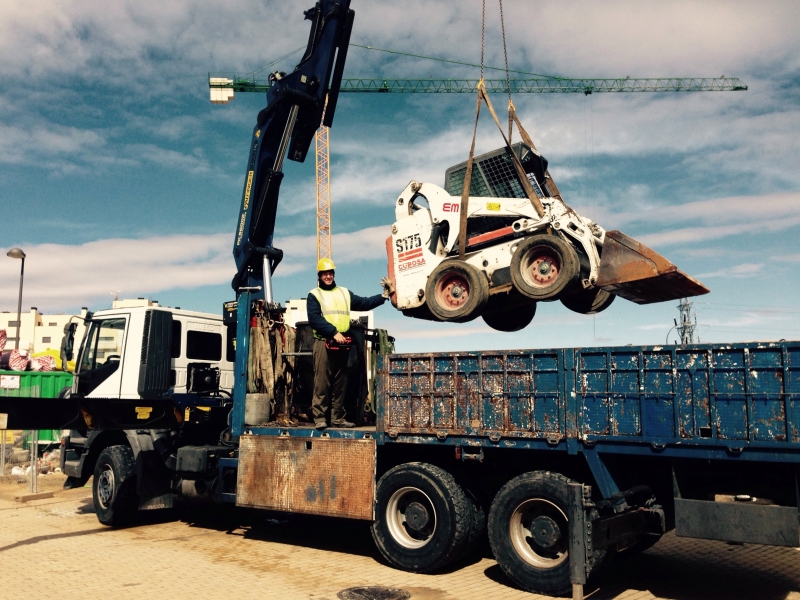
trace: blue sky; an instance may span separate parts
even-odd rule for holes
[[[228,105],[212,106],[208,97],[207,74],[252,71],[304,44],[309,30],[301,15],[313,2],[237,0],[103,3],[83,0],[53,2],[11,0],[0,5],[0,247],[21,246],[28,255],[23,306],[53,312],[107,308],[113,296],[154,298],[165,304],[213,312],[234,295],[228,284],[235,270],[231,252],[251,130],[265,97],[241,93]],[[710,287],[713,293],[695,300],[701,341],[800,338],[800,135],[800,8],[796,2],[539,2],[505,0],[510,67],[518,70],[578,77],[737,76],[751,88],[747,92],[709,93],[521,95],[514,99],[522,121],[545,156],[568,204],[608,229],[618,229],[646,243]],[[348,95],[341,96],[331,137],[334,250],[338,281],[362,295],[376,293],[387,265],[382,241],[389,235],[395,198],[411,179],[442,184],[446,168],[468,157],[475,101],[472,95]],[[397,337],[399,351],[418,351],[665,343],[678,302],[639,306],[620,299],[594,318],[573,314],[557,303],[540,304],[534,323],[519,333],[499,334],[478,322],[457,325],[408,320],[388,305],[377,310],[377,322]],[[354,2],[354,43],[477,63],[480,56],[480,1]],[[273,281],[279,300],[303,296],[314,283],[314,166],[312,153],[305,164],[287,162],[276,235],[287,256]],[[476,69],[350,48],[345,77],[476,77]],[[16,310],[19,262],[0,255],[0,310]],[[488,2],[487,65],[503,65],[496,3]],[[478,134],[479,153],[499,147],[503,140],[485,117]],[[273,67],[290,71],[298,55]]]

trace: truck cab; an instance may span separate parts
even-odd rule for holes
[[[153,365],[148,363],[147,346],[150,336],[155,334],[151,325],[155,312],[159,313],[162,335],[168,337],[168,395],[185,400],[181,404],[188,404],[188,397],[212,391],[229,396],[233,387],[233,364],[235,349],[235,327],[224,325],[220,315],[160,306],[148,300],[123,300],[115,302],[114,308],[95,312],[89,318],[87,330],[76,358],[75,376],[71,392],[89,397],[102,398],[137,399],[145,396],[142,385]],[[136,431],[109,431],[88,428],[81,430],[71,430],[62,440],[62,469],[68,477],[67,487],[82,486],[92,473],[96,459],[103,448],[120,443],[130,445],[130,439],[136,438]]]

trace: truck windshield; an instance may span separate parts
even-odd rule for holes
[[[97,387],[118,369],[123,347],[123,338],[126,320],[121,317],[94,321],[89,332],[80,364],[79,372],[84,375],[79,382],[80,392],[88,393]]]

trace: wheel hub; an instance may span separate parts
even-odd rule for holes
[[[540,569],[552,569],[568,560],[568,541],[563,533],[568,530],[568,521],[565,514],[556,504],[545,498],[531,498],[518,505],[511,516],[509,526],[510,540],[519,557],[529,564]]]
[[[397,543],[406,548],[413,549],[420,548],[428,543],[433,537],[436,527],[436,511],[429,497],[419,488],[408,486],[396,490],[387,502],[386,511],[386,524],[390,534]]]
[[[532,521],[531,528],[531,532],[534,539],[538,545],[544,548],[549,548],[555,545],[561,539],[561,531],[558,525],[554,520],[547,516],[539,516]]]
[[[555,283],[560,273],[560,266],[556,257],[547,252],[540,252],[531,254],[530,271],[531,284],[538,287],[547,287]]]
[[[470,292],[469,283],[456,273],[441,279],[436,289],[437,300],[439,305],[446,309],[453,310],[457,310],[469,300]]]
[[[98,479],[97,486],[98,499],[101,505],[105,508],[108,506],[113,496],[114,486],[114,476],[112,468],[105,468],[101,473]]]
[[[429,515],[427,509],[423,505],[418,502],[411,502],[407,507],[405,511],[405,521],[409,528],[415,531],[422,531],[428,523],[429,519]]]

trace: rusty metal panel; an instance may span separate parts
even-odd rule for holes
[[[800,443],[800,348],[797,343],[783,342],[679,347],[603,348],[575,350],[576,362],[579,436],[598,439],[639,440],[661,445],[669,443],[685,443],[693,440],[715,442],[734,449],[761,444]]]
[[[376,445],[374,439],[355,439],[309,438],[251,435],[242,435],[240,440],[239,468],[236,505],[302,513],[373,520],[376,459]]]
[[[392,355],[383,360],[381,376],[386,382],[382,405],[385,412],[379,411],[379,429],[390,433],[486,436],[490,437],[545,438],[551,441],[564,439],[566,416],[562,349],[525,351]]]
[[[635,303],[644,304],[659,302],[706,294],[710,291],[701,283],[677,269],[670,261],[638,241],[618,231],[608,231],[604,241],[601,261],[596,285],[601,288]]]

